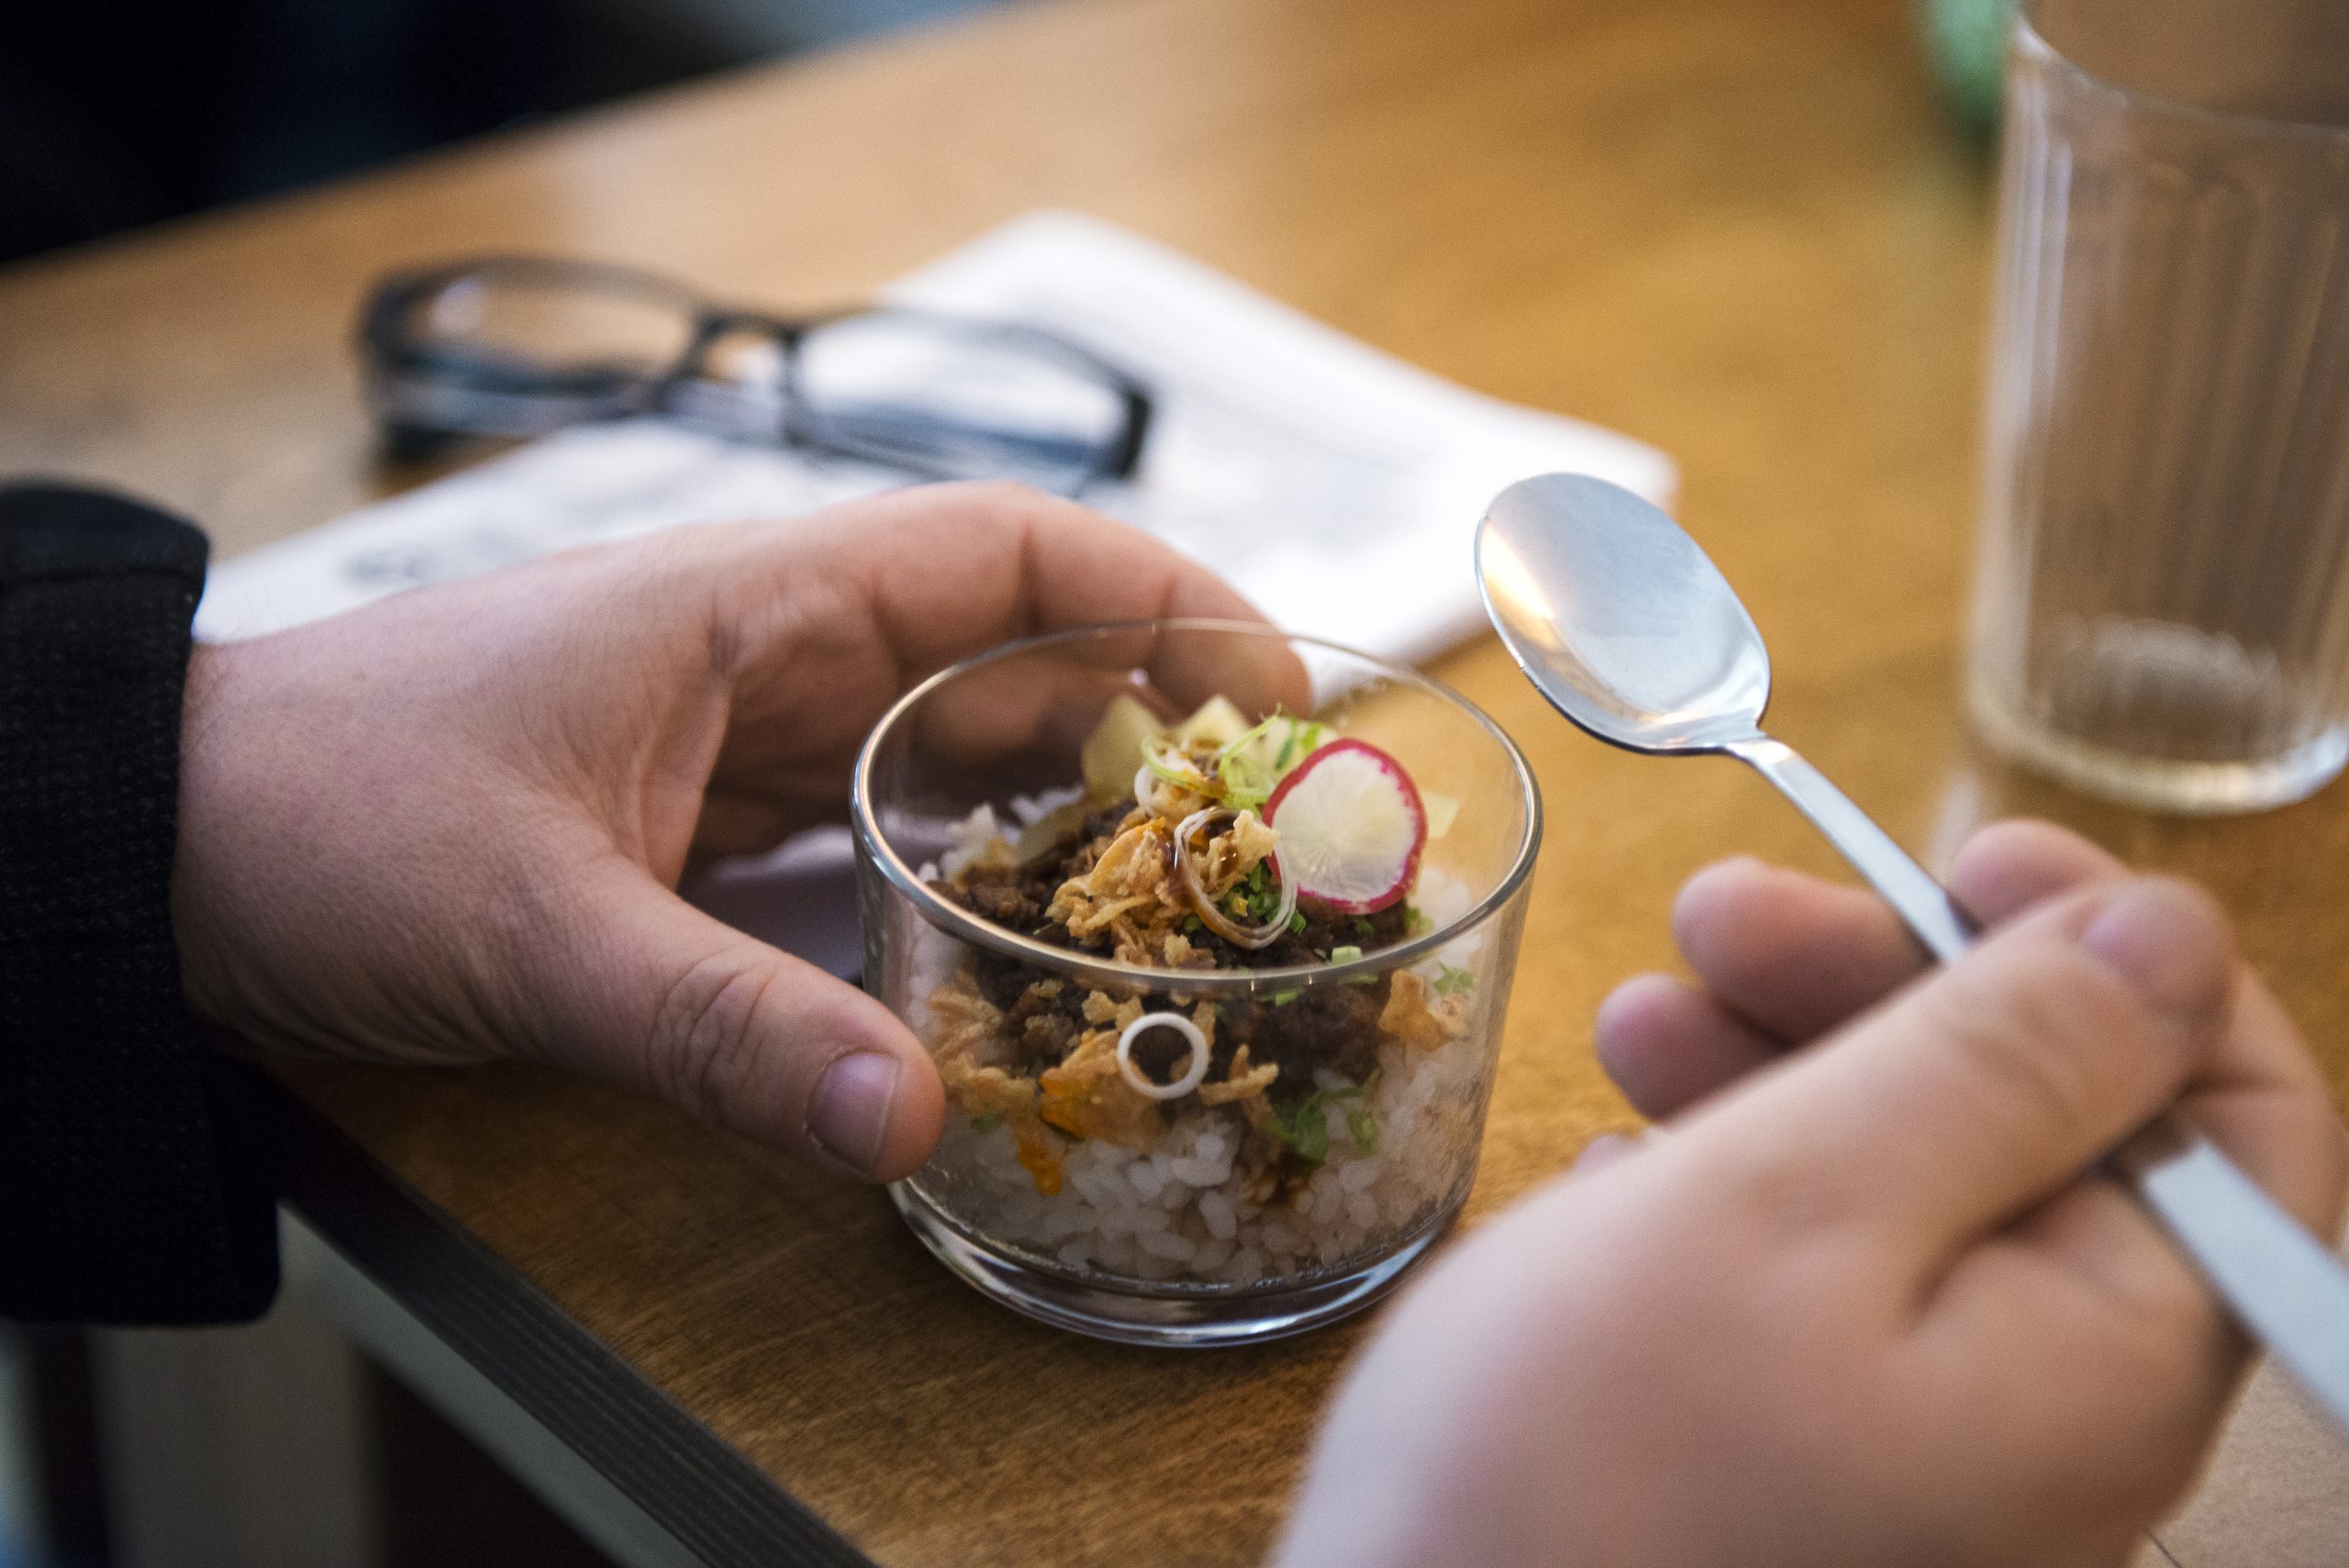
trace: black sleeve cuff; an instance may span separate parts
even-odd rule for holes
[[[184,1002],[168,903],[175,839],[183,694],[208,546],[194,527],[125,498],[69,487],[0,487],[0,1314],[24,1318],[128,1323],[190,1323],[246,1319],[266,1309],[277,1279],[273,1204],[243,1116],[239,1076],[200,1041]]]

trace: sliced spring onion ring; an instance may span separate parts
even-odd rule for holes
[[[1223,801],[1236,809],[1260,808],[1269,797],[1276,780],[1259,762],[1243,754],[1229,751],[1219,755],[1217,764],[1218,776],[1223,786]]]
[[[1210,1064],[1211,1050],[1202,1030],[1188,1017],[1174,1011],[1146,1012],[1125,1028],[1119,1039],[1116,1056],[1119,1073],[1134,1090],[1155,1102],[1172,1100],[1191,1093],[1203,1082]],[[1171,1029],[1186,1039],[1191,1049],[1187,1070],[1174,1082],[1163,1084],[1154,1082],[1131,1060],[1131,1048],[1141,1034],[1154,1028]]]
[[[1328,733],[1326,725],[1314,721],[1292,721],[1292,726],[1273,765],[1275,774],[1284,773],[1294,760],[1300,760],[1321,745]]]
[[[1173,805],[1165,797],[1169,791],[1179,791],[1182,787],[1161,779],[1146,764],[1136,772],[1133,791],[1137,804],[1152,814],[1163,817],[1172,814]]]
[[[1280,901],[1273,915],[1263,926],[1243,926],[1216,906],[1208,894],[1189,846],[1194,834],[1220,820],[1231,818],[1235,814],[1226,806],[1210,806],[1193,813],[1177,827],[1174,838],[1176,867],[1194,913],[1216,934],[1239,946],[1255,950],[1269,946],[1286,932],[1297,904],[1295,887],[1281,872],[1276,852],[1266,859],[1280,884]]]
[[[1265,763],[1260,753],[1275,725],[1287,721],[1278,711],[1218,750],[1213,762],[1214,772],[1223,785],[1223,802],[1238,809],[1259,807],[1266,801],[1277,782],[1277,771]]]

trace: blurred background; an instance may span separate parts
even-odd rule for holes
[[[0,0],[0,262],[241,198],[268,195],[467,137],[740,64],[829,46],[1017,0]],[[1979,129],[1994,122],[2004,28],[2017,0],[1886,0],[1915,7],[1923,42],[1958,113]]]
[[[0,0],[0,263],[348,173],[451,142],[740,65],[825,48],[1020,0]],[[172,1334],[32,1329],[0,1321],[0,1568],[135,1568],[282,1562],[382,1568],[473,1563],[590,1568],[605,1561],[491,1459],[340,1333],[297,1254],[280,1308],[256,1329]],[[1920,59],[1934,67],[1957,119],[1982,135],[1996,122],[2000,48],[2014,0],[1883,0],[1915,11]]]
[[[442,143],[740,63],[835,44],[1005,0],[6,0],[0,4],[0,261],[237,199],[274,193]]]

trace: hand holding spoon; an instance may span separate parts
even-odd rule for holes
[[[1475,557],[1486,608],[1517,663],[1551,705],[1590,735],[1631,751],[1665,755],[1720,753],[1736,757],[1765,775],[1845,855],[1938,960],[1954,961],[1974,942],[1971,925],[1936,882],[1824,775],[1760,728],[1770,688],[1765,642],[1733,591],[1692,539],[1664,513],[1631,492],[1588,475],[1550,474],[1515,484],[1496,499],[1478,528]],[[2175,1111],[2138,1135],[2114,1158],[2144,1203],[2235,1315],[2341,1427],[2349,1433],[2349,1271]]]

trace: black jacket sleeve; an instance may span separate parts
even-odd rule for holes
[[[273,1210],[234,1077],[200,1039],[184,1006],[168,902],[175,839],[183,691],[208,546],[194,527],[123,498],[69,488],[0,487],[0,1314],[24,1318],[128,1323],[189,1323],[249,1318],[265,1308],[277,1283]]]

